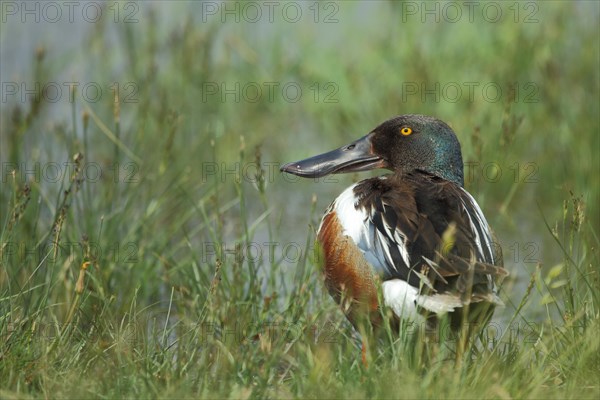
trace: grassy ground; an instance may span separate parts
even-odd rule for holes
[[[494,24],[477,12],[470,22],[465,7],[456,23],[447,2],[438,3],[440,21],[422,20],[422,3],[323,3],[316,12],[311,3],[300,3],[304,17],[296,24],[275,13],[271,24],[265,7],[259,23],[237,22],[182,1],[169,11],[159,2],[128,10],[123,2],[120,16],[91,24],[78,45],[67,50],[43,35],[37,38],[22,72],[2,77],[3,83],[81,82],[55,102],[50,91],[38,96],[11,95],[2,99],[1,125],[2,189],[0,193],[0,398],[220,397],[597,398],[600,394],[599,203],[598,3],[543,2],[499,3],[503,17]],[[399,338],[387,330],[364,368],[356,335],[324,290],[313,236],[323,209],[357,175],[318,181],[298,181],[278,174],[277,165],[345,144],[389,117],[401,113],[433,114],[453,125],[463,146],[468,187],[496,229],[511,276],[502,287],[506,305],[459,362],[454,357],[455,340],[443,330],[425,339],[413,325],[402,326]],[[101,86],[103,95],[95,101],[81,88],[90,81]],[[1,26],[3,44],[18,32],[18,22]],[[122,21],[133,10],[138,23]],[[116,106],[113,88],[120,86]]]

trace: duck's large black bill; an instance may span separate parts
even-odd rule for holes
[[[316,178],[335,173],[342,173],[362,171],[385,167],[383,159],[373,153],[370,135],[367,135],[349,144],[329,152],[299,161],[286,164],[279,169],[283,172],[287,172],[298,176],[310,178]]]

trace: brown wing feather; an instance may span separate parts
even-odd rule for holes
[[[374,256],[383,266],[383,279],[402,279],[417,287],[429,287],[431,291],[438,293],[472,294],[481,297],[494,292],[494,279],[508,274],[502,267],[502,260],[495,248],[489,228],[478,212],[478,207],[465,191],[455,184],[424,173],[417,172],[406,175],[392,175],[384,179],[376,178],[363,181],[356,186],[355,193],[358,197],[357,207],[364,208],[373,227]],[[423,285],[424,278],[427,282]]]

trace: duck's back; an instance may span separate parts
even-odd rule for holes
[[[324,251],[326,284],[333,296],[339,300],[345,296],[353,300],[348,307],[350,319],[358,306],[363,303],[372,311],[377,310],[377,279],[382,281],[384,302],[400,317],[417,318],[427,312],[440,313],[451,312],[468,304],[483,302],[491,304],[501,303],[496,294],[495,277],[507,274],[502,267],[501,251],[494,243],[492,232],[478,205],[469,193],[458,185],[424,172],[415,171],[404,175],[398,174],[364,180],[345,190],[331,205],[323,218],[318,237]]]

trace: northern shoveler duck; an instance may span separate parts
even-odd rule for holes
[[[363,180],[347,188],[330,205],[322,219],[317,236],[323,250],[325,282],[330,293],[343,308],[351,322],[356,326],[360,316],[367,314],[370,321],[378,326],[380,317],[378,294],[381,289],[383,303],[399,318],[417,321],[430,321],[440,314],[450,314],[452,326],[462,323],[465,309],[472,315],[477,311],[488,321],[496,304],[503,304],[497,295],[496,279],[508,274],[503,268],[501,251],[494,243],[493,234],[477,202],[464,188],[463,165],[460,144],[453,130],[445,123],[432,117],[420,115],[401,115],[384,122],[363,137],[336,150],[282,166],[281,171],[308,178],[382,168],[392,170],[392,174]]]

